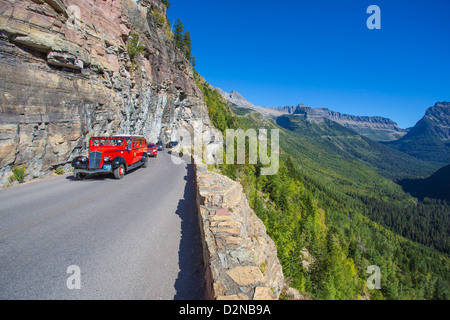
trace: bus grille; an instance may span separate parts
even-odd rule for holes
[[[100,169],[101,157],[101,152],[95,151],[94,151],[90,153],[90,169]]]

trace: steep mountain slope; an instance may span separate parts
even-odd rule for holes
[[[393,182],[389,177],[406,175],[411,174],[411,170],[417,172],[421,163],[410,156],[409,162],[401,160],[408,156],[400,152],[396,153],[391,153],[383,148],[377,149],[377,143],[367,139],[336,137],[330,136],[333,140],[325,141],[316,135],[324,128],[312,128],[303,127],[300,134],[292,134],[292,131],[280,131],[280,145],[285,152],[294,159],[296,164],[300,165],[302,174],[318,189],[317,195],[325,204],[334,201],[351,203],[353,207],[378,224],[385,227],[406,238],[448,254],[450,250],[448,239],[450,203],[431,201],[417,203],[416,199],[406,193],[399,184]],[[340,125],[331,122],[335,127]],[[445,187],[446,182],[439,185]],[[334,130],[328,132],[333,135]]]
[[[423,118],[403,137],[396,141],[387,142],[386,145],[406,153],[419,159],[441,165],[446,165],[450,163],[450,102],[439,102],[427,110]]]
[[[413,196],[417,197],[422,200],[427,197],[429,198],[440,199],[450,202],[450,164],[433,173],[430,177],[423,179],[405,179],[400,181],[399,184],[403,187],[405,191],[410,192]]]
[[[298,109],[293,115],[284,115],[276,119],[277,124],[291,131],[298,141],[312,145],[318,154],[323,154],[334,155],[346,161],[357,161],[370,167],[382,175],[391,179],[396,180],[408,177],[422,177],[434,171],[435,167],[405,154],[392,149],[363,136],[341,125],[337,122],[323,118],[319,121],[314,121],[308,120],[308,115],[303,113]],[[313,160],[318,163],[327,161],[328,157],[325,156],[317,158]],[[326,165],[332,167],[337,165],[339,161],[329,163]],[[304,146],[299,146],[299,148],[304,148]]]

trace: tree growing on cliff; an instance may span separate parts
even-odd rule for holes
[[[183,38],[183,47],[182,49],[186,57],[191,63],[194,67],[195,65],[195,58],[192,54],[192,47],[190,33],[188,30],[184,35]]]
[[[177,20],[174,25],[174,38],[176,46],[181,49],[183,47],[184,43],[184,28],[183,24],[180,19],[177,19]]]
[[[192,54],[192,45],[191,41],[190,32],[186,32],[185,33],[183,24],[180,19],[177,19],[177,20],[174,26],[174,36],[175,44],[184,54],[187,60],[194,66],[195,66],[195,58]]]
[[[129,39],[127,45],[127,47],[128,53],[132,62],[133,62],[136,57],[140,54],[142,54],[145,50],[145,46],[142,45],[140,41],[139,35],[137,33],[133,33]]]

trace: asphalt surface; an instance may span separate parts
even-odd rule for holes
[[[127,173],[122,180],[117,180],[112,176],[99,176],[80,181],[74,180],[72,174],[50,177],[0,190],[0,299],[71,299],[84,299],[151,300],[194,299],[204,299],[204,281],[200,235],[195,207],[195,179],[192,166],[176,157],[177,165],[165,151],[159,153],[158,158],[149,158],[148,167],[136,169]]]

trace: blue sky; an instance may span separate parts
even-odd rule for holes
[[[197,70],[210,84],[226,91],[236,90],[255,105],[275,107],[302,103],[311,107],[325,107],[339,112],[357,115],[382,116],[392,119],[404,128],[412,126],[423,116],[427,108],[439,101],[450,101],[450,0],[409,1],[399,0],[314,0],[309,1],[295,0],[266,1],[262,0],[171,0],[171,7],[167,13],[172,24],[178,17],[183,23],[186,31],[190,31]],[[365,23],[370,16],[366,11],[371,4],[381,8],[381,30],[369,30]]]

